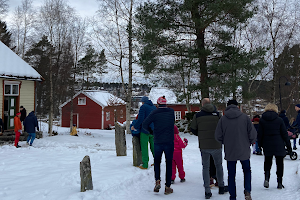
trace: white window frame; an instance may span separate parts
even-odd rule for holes
[[[120,118],[123,118],[123,114],[124,112],[122,108],[120,111]]]
[[[181,120],[181,111],[174,111],[175,119],[176,120]],[[179,119],[178,117],[179,115]]]
[[[106,121],[110,121],[110,112],[106,112]]]
[[[86,105],[86,97],[78,97],[78,105]]]
[[[19,86],[20,82],[12,81],[5,81],[4,84],[4,96],[19,96]],[[6,94],[5,88],[7,87],[5,86],[10,86],[10,93],[8,93]],[[17,93],[15,94],[13,94],[13,86],[17,86]]]

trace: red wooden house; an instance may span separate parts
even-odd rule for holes
[[[167,104],[167,107],[174,109],[175,119],[176,121],[182,119],[184,119],[187,112],[188,112],[187,109],[186,104],[183,104],[175,103],[173,104]],[[199,105],[190,105],[191,109],[191,112],[199,112],[200,110],[200,109]]]
[[[126,107],[125,102],[121,99],[105,91],[85,90],[77,93],[72,99],[73,103],[73,123],[79,128],[101,129],[105,129],[111,127],[109,126],[114,126],[115,116],[118,122],[122,123],[126,121]],[[60,106],[61,114],[61,127],[70,127],[71,99]]]
[[[167,100],[167,107],[173,108],[174,109],[175,119],[176,120],[184,119],[187,112],[187,108],[185,103],[179,103],[177,100],[175,93],[169,89],[164,87],[153,87],[150,92],[149,94],[149,98],[156,106],[157,102],[157,99],[161,96],[165,96]],[[190,108],[191,106],[191,112],[196,112],[200,111],[200,102],[194,102],[196,103],[191,103]]]

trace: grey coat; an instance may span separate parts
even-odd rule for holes
[[[236,105],[230,105],[225,109],[225,114],[219,121],[215,132],[215,136],[216,140],[224,144],[225,158],[227,161],[248,160],[251,154],[250,145],[254,143],[256,139],[257,135],[256,129],[254,127],[250,119],[246,114],[242,113]]]

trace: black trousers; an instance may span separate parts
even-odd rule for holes
[[[276,160],[277,171],[276,172],[278,178],[282,178],[283,177],[284,163],[283,158],[284,160],[284,156],[275,156]],[[272,166],[272,162],[273,156],[265,156],[264,167],[264,171],[270,171]]]

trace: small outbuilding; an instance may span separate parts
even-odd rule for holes
[[[27,110],[27,114],[32,111],[35,111],[36,99],[36,84],[42,81],[43,77],[32,67],[28,64],[4,44],[0,40],[0,88],[2,96],[0,99],[0,115],[3,120],[3,128],[6,132],[14,129],[14,115],[18,112],[21,105]]]
[[[125,101],[113,95],[106,91],[92,90],[83,90],[74,95],[72,99],[73,103],[73,122],[78,128],[101,129],[108,129],[114,125],[115,120],[121,123],[126,122],[126,105]],[[70,127],[71,109],[71,99],[60,106],[61,120],[61,127]]]

